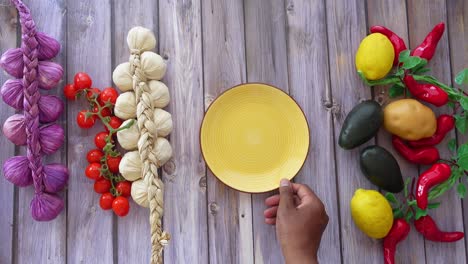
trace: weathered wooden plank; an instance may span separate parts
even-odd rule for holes
[[[340,229],[339,208],[337,194],[334,148],[332,113],[338,110],[332,103],[329,73],[327,39],[326,14],[324,1],[306,1],[288,1],[287,7],[288,49],[290,93],[302,107],[308,119],[310,128],[310,146],[307,160],[300,174],[296,177],[296,181],[308,184],[324,202],[327,212],[330,216],[330,220],[322,239],[319,255],[319,262],[334,263],[341,263],[340,246]],[[335,50],[331,50],[330,56],[334,56]]]
[[[14,210],[14,185],[4,179],[3,174],[0,180],[0,212],[2,212],[2,216],[0,218],[0,236],[3,242],[0,245],[0,263],[11,263],[13,260],[13,240]],[[8,49],[17,47],[17,15],[16,10],[13,6],[9,5],[9,1],[1,0],[0,5],[0,54],[3,54]],[[15,146],[6,137],[2,136],[0,139],[0,145],[2,146],[2,150],[0,154],[0,163],[3,165],[4,161],[15,154]],[[2,102],[1,105],[0,118],[1,124],[16,111]],[[0,85],[12,77],[2,71],[0,73]]]
[[[75,121],[77,113],[87,107],[83,101],[68,103],[68,113],[67,117],[68,123],[68,163],[70,171],[70,181],[68,193],[68,202],[67,263],[94,263],[97,259],[101,263],[114,263],[115,256],[113,248],[114,239],[113,230],[113,211],[102,211],[99,205],[99,196],[93,190],[93,182],[86,178],[84,173],[87,163],[85,156],[88,150],[95,148],[94,141],[94,135],[98,132],[103,131],[102,125],[96,125],[93,129],[85,130],[78,127]],[[111,77],[112,70],[111,59],[111,8],[110,1],[79,1],[67,0],[68,10],[67,9],[68,20],[67,41],[74,44],[67,47],[67,78],[69,82],[73,82],[73,77],[76,72],[85,71],[93,78],[93,86],[101,89],[112,84]]]
[[[356,73],[355,64],[355,53],[361,40],[366,34],[365,7],[363,1],[354,1],[336,0],[327,2],[326,9],[331,86],[333,98],[332,113],[334,113],[334,129],[335,141],[337,140],[344,120],[348,112],[360,101],[371,98],[370,88],[364,86]],[[342,260],[351,263],[361,262],[364,256],[367,263],[377,263],[382,261],[382,252],[380,242],[369,238],[358,230],[351,217],[349,203],[356,189],[360,188],[369,189],[377,189],[370,182],[366,180],[359,168],[359,148],[351,151],[343,150],[336,144],[336,165],[339,203],[339,211],[341,230]]]
[[[34,194],[33,188],[19,188],[17,224],[17,263],[30,263],[34,262],[55,263],[64,263],[66,260],[66,207],[63,211],[55,220],[46,223],[34,221],[31,215],[29,204]],[[52,1],[40,0],[42,1],[30,1],[23,1],[30,9],[39,31],[45,32],[56,38],[62,45],[62,49],[59,55],[54,60],[62,65],[66,72],[65,57],[66,47],[65,38],[66,21],[64,1],[60,0]],[[53,155],[47,157],[43,160],[44,164],[59,162],[60,163],[66,164],[66,146],[64,145],[58,152]],[[59,86],[49,92],[47,93],[62,96],[62,82]],[[65,124],[65,112],[58,122],[61,126]],[[25,155],[25,148],[21,148],[21,153]],[[62,194],[66,203],[66,195],[64,191]],[[42,95],[47,92],[41,91]]]
[[[223,91],[246,80],[245,65],[244,34],[244,18],[242,1],[238,0],[234,1],[222,0],[224,1],[206,1],[202,6],[203,50],[204,79],[205,83],[205,108]],[[209,171],[207,180],[209,211],[208,220],[210,263],[253,263],[252,219],[251,202],[251,195],[238,192],[228,187],[219,181]]]
[[[452,85],[456,85],[453,80],[458,72],[464,68],[468,67],[468,34],[466,30],[468,27],[468,1],[458,0],[453,1],[447,1],[447,22],[448,26],[447,31],[449,39],[449,44],[451,68]],[[465,230],[468,228],[468,203],[466,199],[462,201],[464,226]],[[458,132],[458,145],[468,142],[468,135],[462,135]],[[468,243],[465,242],[465,254],[468,250]],[[466,85],[462,87],[467,91]]]
[[[284,0],[262,0],[260,1],[245,1],[244,12],[245,12],[246,44],[247,81],[268,83],[288,92],[287,48],[286,39],[285,16],[285,7]],[[264,223],[264,219],[263,212],[265,209],[264,199],[277,192],[252,195],[252,205],[254,256],[255,263],[281,263],[283,259],[279,245],[276,239],[276,233],[274,227]]]
[[[113,25],[113,38],[112,42],[113,54],[113,69],[119,64],[128,61],[129,55],[129,50],[126,39],[128,31],[135,26],[142,26],[153,30],[156,36],[158,31],[157,23],[158,15],[157,2],[149,0],[131,1],[119,0],[113,2],[113,15],[112,19]],[[141,207],[132,201],[129,215],[123,218],[118,218],[117,224],[118,236],[117,247],[118,263],[146,263],[150,260],[151,250],[150,230],[149,221],[149,212],[148,208]]]
[[[170,137],[171,144],[173,148],[173,159],[166,164],[163,171],[165,182],[165,210],[164,225],[171,235],[171,241],[165,252],[165,263],[208,263],[208,235],[206,193],[206,168],[201,154],[199,140],[199,128],[204,114],[203,85],[201,10],[201,1],[196,0],[186,1],[175,1],[159,0],[160,47],[161,55],[168,60],[168,68],[164,80],[168,86],[171,93],[171,101],[168,111],[172,114],[174,125],[174,130]]]
[[[377,1],[367,0],[367,9],[368,27],[375,25],[382,25],[389,28],[401,37],[408,43],[407,38],[408,34],[407,25],[406,4],[404,0],[393,1],[379,0]],[[425,255],[424,240],[422,236],[414,230],[410,233],[407,238],[398,248],[396,258],[396,263],[425,263]],[[418,177],[418,167],[409,163],[403,158],[399,154],[392,146],[390,134],[382,128],[377,137],[378,144],[392,153],[399,163],[404,179],[408,177]],[[374,87],[374,99],[379,102],[385,105],[393,100],[388,95],[389,87]],[[404,200],[404,195],[401,194],[397,196]]]
[[[446,6],[444,1],[429,1],[415,0],[413,1],[408,1],[408,14],[413,14],[408,17],[410,46],[414,48],[421,42],[434,25],[442,21],[446,21]],[[458,230],[463,231],[462,211],[460,199],[457,196],[455,191],[445,194],[440,200],[442,205],[437,209],[430,212],[431,215],[442,230]],[[426,259],[427,263],[465,263],[466,261],[464,240],[454,243],[437,243],[426,240],[425,244],[426,250]],[[429,65],[432,69],[431,74],[440,80],[445,83],[450,83],[451,76],[449,50],[447,33],[444,34],[438,45],[437,50]],[[451,156],[446,148],[448,138],[439,145],[440,154],[442,158],[448,158]],[[444,107],[435,111],[438,114],[448,112],[448,108]],[[421,171],[427,168],[422,166]]]

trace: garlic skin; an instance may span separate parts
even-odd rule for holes
[[[155,153],[158,161],[158,167],[160,167],[164,165],[172,156],[172,148],[169,142],[166,138],[160,137],[158,137],[155,143],[154,148]]]
[[[52,163],[54,164],[49,164],[44,166],[43,169],[44,174],[43,177],[43,181],[45,188],[46,191],[51,193],[55,193],[60,191],[65,187],[67,183],[69,178],[69,174],[68,169],[64,166],[60,164],[56,163]]]
[[[35,37],[38,43],[39,44],[37,49],[38,53],[38,59],[41,60],[49,60],[55,57],[59,52],[61,47],[59,42],[55,39],[47,34],[43,32],[37,32]]]
[[[166,137],[167,136],[171,133],[173,126],[172,118],[170,113],[164,110],[157,108],[154,111],[154,123],[156,124],[158,136],[162,137]]]
[[[37,76],[39,87],[46,90],[49,90],[57,86],[60,81],[62,78],[63,74],[63,70],[62,66],[56,63],[48,61],[39,61],[38,68],[38,76]]]
[[[114,114],[121,119],[124,120],[136,118],[136,103],[135,94],[132,92],[127,92],[120,94],[117,98],[116,103],[114,109]]]
[[[153,102],[153,106],[157,108],[163,108],[167,106],[169,104],[170,98],[168,87],[162,82],[157,80],[151,80],[147,83],[150,90],[150,94]]]
[[[133,84],[133,80],[130,68],[130,64],[129,62],[125,62],[120,64],[114,69],[112,77],[113,81],[115,84],[122,92],[131,91],[133,90],[132,86]]]
[[[38,102],[39,112],[39,118],[40,122],[45,123],[49,123],[58,120],[64,108],[64,104],[62,100],[58,97],[53,95],[43,95],[39,98]]]
[[[58,215],[62,210],[64,206],[63,201],[61,197],[55,194],[43,193],[36,193],[31,201],[30,206],[32,216],[35,220],[40,221],[49,221],[53,219],[58,216]]]
[[[15,156],[6,160],[3,165],[3,172],[5,179],[6,179],[15,185],[21,187],[30,186],[33,182],[32,174],[29,165],[29,161],[26,156]]]
[[[41,150],[44,154],[48,154],[49,155],[54,153],[63,145],[64,141],[64,131],[62,127],[56,124],[49,124],[41,127],[40,128],[39,137],[39,141],[41,146]]]
[[[0,58],[0,67],[4,69],[8,74],[14,77],[19,79],[23,77],[23,67],[24,69],[23,54],[21,48],[15,48],[13,49],[8,49]]]
[[[146,184],[143,179],[140,179],[133,182],[131,188],[131,195],[133,200],[139,205],[143,207],[148,208],[149,206],[147,188]]]
[[[21,114],[15,114],[11,116],[5,121],[5,122],[3,126],[3,132],[6,137],[7,138],[16,145],[25,145],[27,140],[25,121],[24,116]]]
[[[3,101],[8,105],[18,110],[24,109],[23,108],[23,100],[24,96],[23,89],[23,83],[21,79],[10,79],[5,82],[2,87],[0,91]]]
[[[128,32],[127,39],[127,43],[129,48],[132,49],[136,49],[142,51],[146,51],[154,49],[156,46],[156,40],[155,36],[152,31],[148,29],[143,27],[137,26],[138,27],[134,27]]]
[[[121,174],[126,180],[130,181],[134,181],[139,179],[142,177],[142,173],[141,168],[142,170],[142,164],[139,153],[138,151],[133,151],[131,152],[127,152],[123,157],[119,165],[119,170]]]
[[[117,139],[121,147],[125,149],[126,150],[133,150],[137,149],[137,145],[138,141],[140,135],[137,123],[138,122],[134,119],[131,119],[124,121],[121,126],[122,127],[127,125],[131,122],[133,121],[133,125],[126,129],[118,131],[117,134]]]
[[[151,80],[160,80],[164,77],[166,70],[166,64],[162,57],[156,53],[147,51],[141,54],[141,66],[144,73],[147,78]]]

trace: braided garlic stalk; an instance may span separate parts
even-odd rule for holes
[[[161,109],[169,103],[169,94],[167,86],[158,80],[163,79],[166,69],[166,64],[160,55],[150,51],[156,47],[156,40],[154,34],[148,29],[141,27],[135,27],[130,30],[127,37],[127,43],[131,52],[129,62],[123,63],[117,66],[113,73],[113,80],[116,85],[123,93],[118,97],[115,107],[115,115],[126,121],[122,125],[128,124],[132,119],[137,118],[133,126],[116,134],[121,146],[130,151],[124,155],[119,167],[122,176],[128,180],[133,181],[131,194],[135,202],[144,207],[149,207],[150,211],[151,241],[152,245],[151,263],[162,263],[162,251],[169,239],[169,235],[162,230],[163,200],[164,184],[158,176],[158,169],[172,157],[172,147],[165,137],[172,131],[172,118],[169,113]]]

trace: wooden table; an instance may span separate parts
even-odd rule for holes
[[[320,259],[322,263],[382,263],[381,242],[364,236],[355,226],[350,216],[349,202],[356,188],[375,188],[363,176],[358,167],[358,150],[344,151],[335,144],[343,121],[352,107],[362,100],[372,98],[384,103],[388,101],[386,89],[365,87],[358,78],[354,64],[354,54],[370,25],[383,24],[394,30],[414,47],[436,23],[444,20],[448,27],[430,64],[434,75],[449,84],[457,72],[468,65],[468,0],[429,1],[419,0],[238,0],[140,0],[136,1],[114,0],[26,0],[40,29],[60,39],[62,50],[57,60],[67,72],[60,88],[51,92],[62,96],[61,87],[79,71],[86,71],[93,77],[95,86],[102,88],[112,85],[111,74],[115,66],[129,59],[125,36],[131,27],[138,25],[152,28],[158,37],[158,51],[168,62],[168,71],[164,80],[170,89],[172,101],[168,109],[173,114],[175,129],[170,139],[174,149],[174,158],[162,170],[166,185],[164,225],[173,237],[165,252],[166,263],[283,263],[273,227],[263,223],[264,198],[269,194],[255,195],[239,193],[220,183],[207,169],[200,152],[198,134],[204,111],[218,94],[236,84],[247,82],[264,82],[272,84],[290,93],[304,109],[311,126],[311,146],[308,159],[295,181],[309,184],[324,201],[330,220],[322,241]],[[71,174],[68,188],[63,194],[66,199],[66,210],[54,221],[43,223],[33,221],[30,215],[29,203],[33,194],[32,188],[16,188],[1,177],[0,182],[0,263],[147,263],[150,252],[148,210],[132,203],[130,215],[122,219],[98,207],[99,196],[93,192],[92,183],[84,175],[87,151],[94,147],[93,136],[103,128],[79,129],[75,122],[76,113],[85,106],[82,102],[70,102],[60,121],[67,131],[67,145],[46,160],[68,163]],[[426,241],[413,230],[408,239],[398,248],[398,263],[466,263],[466,241],[445,244]],[[464,230],[468,223],[468,205],[451,192],[440,199],[443,205],[431,214],[444,230]],[[0,52],[19,45],[16,11],[6,0],[0,0]],[[1,160],[24,151],[1,137]],[[420,169],[399,158],[405,176],[416,176]],[[382,131],[375,142],[391,150],[388,134]],[[2,122],[15,111],[1,103],[0,118]],[[459,136],[457,141],[465,142],[468,138]],[[2,74],[0,78],[2,84],[8,77]],[[446,147],[441,147],[442,155],[447,155]]]

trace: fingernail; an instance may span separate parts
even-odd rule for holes
[[[280,183],[280,187],[285,187],[290,186],[290,181],[287,179],[281,179]]]

